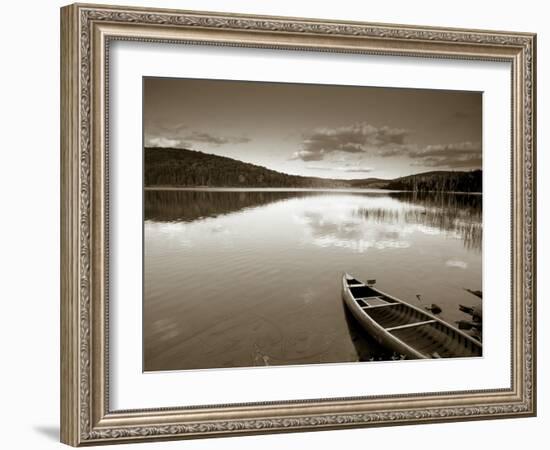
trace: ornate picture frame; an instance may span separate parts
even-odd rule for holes
[[[207,437],[375,426],[534,416],[536,412],[536,291],[536,164],[535,160],[536,138],[535,95],[536,81],[536,35],[527,33],[424,27],[231,14],[75,4],[61,8],[61,409],[61,441],[73,446],[171,439]],[[510,388],[382,396],[302,400],[191,407],[113,411],[109,401],[109,267],[109,227],[108,70],[110,44],[117,40],[295,50],[486,61],[503,61],[511,64],[512,132],[512,220],[511,383]]]

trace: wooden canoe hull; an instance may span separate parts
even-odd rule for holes
[[[482,352],[481,343],[431,314],[376,289],[372,286],[368,286],[360,282],[346,273],[342,280],[342,295],[344,303],[354,317],[370,335],[381,345],[409,359],[421,359],[441,357],[464,357],[481,356]],[[380,297],[379,303],[383,303],[380,308],[364,307],[364,302],[353,294],[352,290],[355,292],[363,290],[369,291],[371,295],[376,295]],[[350,287],[348,280],[355,280]],[[388,317],[392,318],[395,323],[390,323]],[[408,338],[402,340],[399,336]]]
[[[381,327],[371,318],[366,314],[362,310],[351,294],[350,290],[344,287],[343,292],[343,299],[346,305],[354,317],[362,326],[370,336],[374,338],[379,344],[399,354],[411,359],[422,359],[427,357],[412,348],[401,341],[395,338]]]

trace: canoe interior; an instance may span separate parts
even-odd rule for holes
[[[439,357],[443,358],[454,357],[464,357],[481,356],[481,347],[450,328],[445,326],[438,322],[391,331],[392,335],[403,341],[423,354],[433,357]]]
[[[379,297],[380,295],[381,294],[377,291],[366,285],[356,286],[352,285],[349,289],[355,299],[373,297]]]
[[[481,356],[482,352],[481,345],[464,336],[451,327],[437,320],[433,316],[387,296],[353,278],[346,279],[350,291],[356,302],[363,311],[390,334],[426,356],[432,358],[461,357]]]
[[[418,312],[408,307],[407,306],[399,303],[395,303],[385,307],[364,309],[367,314],[375,321],[385,329],[409,324],[422,321],[429,320],[427,316],[419,314],[413,314]]]

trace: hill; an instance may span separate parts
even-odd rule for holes
[[[239,161],[231,158],[184,149],[164,148],[145,148],[144,161],[144,182],[146,187],[195,187],[199,186],[218,187],[239,187],[280,188],[284,187],[299,188],[370,188],[417,191],[441,191],[481,192],[481,170],[469,172],[436,171],[388,180],[373,178],[348,180],[307,177],[286,174],[252,164]]]
[[[482,192],[482,170],[474,170],[467,172],[441,171],[436,171],[406,176],[392,180],[387,184],[386,189],[425,192],[431,191],[444,192]]]
[[[161,148],[145,148],[145,169],[144,178],[145,186],[181,186],[240,187],[285,187],[308,188],[343,188],[348,187],[347,181],[310,177],[305,177],[285,174],[259,166],[220,156],[190,150]]]

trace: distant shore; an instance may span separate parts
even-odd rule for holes
[[[149,191],[200,191],[251,192],[260,192],[264,191],[277,192],[363,192],[384,193],[399,192],[399,191],[383,189],[367,188],[306,188],[284,187],[212,187],[207,186],[185,187],[163,186],[155,186],[153,187],[144,187],[144,190]]]
[[[149,187],[168,189],[181,188],[189,189],[234,188],[254,189],[259,188],[268,189],[307,189],[332,190],[365,189],[415,192],[482,192],[482,169],[464,171],[438,170],[402,176],[393,179],[369,178],[347,179],[325,178],[289,174],[233,159],[186,149],[156,148],[144,148],[144,184]]]
[[[361,192],[384,193],[397,193],[401,192],[425,194],[457,194],[482,195],[482,192],[441,191],[424,191],[402,190],[394,190],[379,188],[306,188],[284,187],[230,187],[192,186],[145,186],[143,190],[150,191],[205,191],[248,192],[253,191],[259,192],[263,191],[282,192]]]

